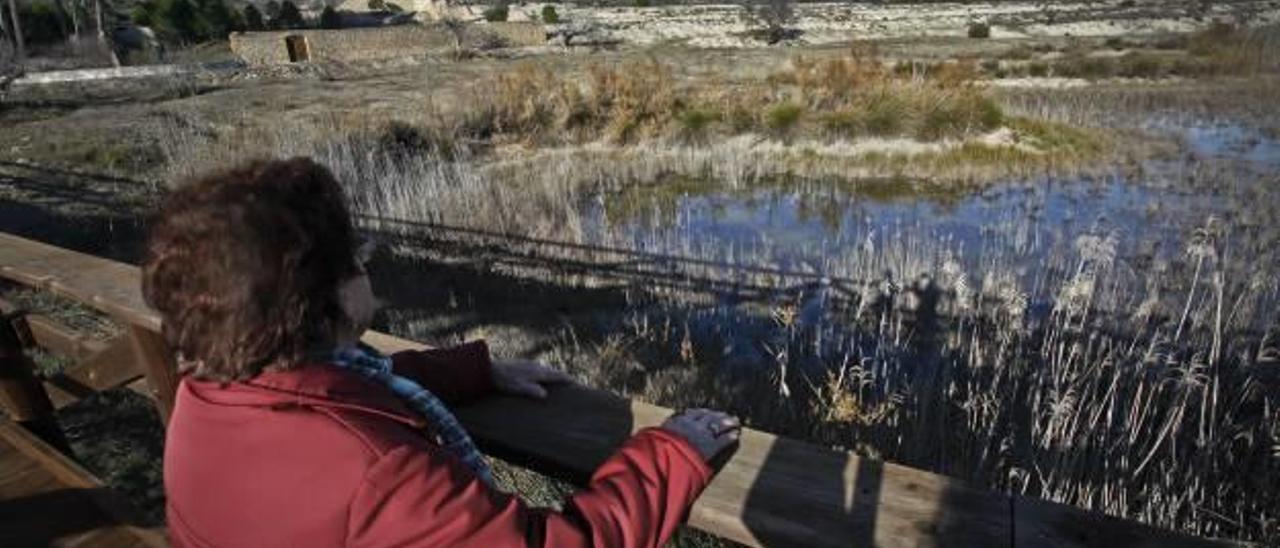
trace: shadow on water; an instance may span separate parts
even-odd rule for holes
[[[134,264],[140,259],[145,235],[146,212],[144,196],[150,194],[149,185],[145,182],[105,175],[0,160],[0,185],[11,198],[0,199],[0,231],[74,250]]]
[[[400,332],[428,344],[450,344],[475,336],[478,328],[515,328],[535,336],[539,349],[525,349],[524,354],[535,354],[547,344],[546,339],[559,332],[570,318],[621,313],[628,303],[626,288],[586,288],[501,273],[475,263],[449,263],[407,257],[386,253],[379,255],[369,268],[376,294],[386,303],[378,327]]]
[[[135,264],[141,259],[145,234],[144,222],[136,218],[102,214],[68,214],[46,208],[10,201],[0,200],[0,231],[53,245],[119,261]]]
[[[845,546],[854,547],[931,545],[952,546],[1012,546],[1012,515],[1008,497],[997,492],[971,489],[958,480],[890,464],[880,460],[827,449],[794,439],[777,438],[759,460],[758,475],[748,488],[742,519],[751,536],[765,546]],[[934,363],[941,354],[940,321],[932,306],[925,306],[909,321],[920,333],[908,362],[917,364],[912,390],[940,393],[959,380],[947,378],[943,372],[949,370]],[[969,428],[962,420],[922,432],[902,432],[904,436],[945,435],[967,440],[972,436],[956,431]],[[1005,425],[1012,429],[1029,431],[1030,423]],[[923,297],[936,300],[936,294]],[[945,454],[937,460],[947,461]]]

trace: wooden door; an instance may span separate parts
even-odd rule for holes
[[[301,35],[290,35],[285,37],[285,43],[290,62],[305,62],[309,61],[309,51],[306,37]]]

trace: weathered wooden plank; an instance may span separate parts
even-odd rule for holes
[[[155,331],[135,325],[130,325],[127,329],[133,345],[133,353],[141,364],[150,389],[150,395],[154,399],[163,422],[167,424],[173,409],[179,378],[175,357],[161,335]]]
[[[745,428],[740,444],[691,511],[689,524],[741,543],[756,546],[1009,546],[1012,539],[1008,497],[998,493],[978,490],[951,479]],[[458,416],[485,451],[580,483],[634,431],[661,423],[672,410],[579,387],[555,388],[547,403],[521,398],[492,398],[457,409]],[[372,332],[363,340],[385,352],[422,348],[419,344]]]
[[[1209,542],[1177,536],[1133,522],[1103,518],[1051,503],[1025,504],[999,493],[974,489],[949,478],[745,429],[740,445],[690,512],[692,526],[750,545],[859,546],[1093,546],[1101,539],[1109,546],[1144,546],[1171,538],[1192,545],[1205,545]],[[581,482],[633,431],[660,423],[671,410],[580,387],[561,387],[544,401],[497,396],[457,410],[460,419],[486,451],[544,472]],[[153,365],[170,358],[158,341],[159,319],[140,303],[137,269],[111,267],[107,261],[0,234],[0,276],[34,284],[80,300],[134,324],[134,343]],[[422,347],[418,344],[371,331],[364,340],[385,352]],[[155,397],[172,396],[172,380],[159,379],[148,386],[139,379],[128,387]],[[62,275],[63,269],[97,272],[107,277]],[[1108,533],[1098,537],[1071,533],[1096,527]],[[173,375],[172,365],[159,368],[158,376]],[[12,240],[22,245],[4,249]]]
[[[121,335],[109,341],[95,341],[91,346],[100,348],[98,352],[89,356],[57,375],[47,380],[45,386],[55,407],[61,408],[84,397],[89,393],[107,390],[121,386],[143,376],[143,372],[135,353],[132,340],[126,335]]]
[[[53,354],[78,361],[98,352],[106,346],[103,342],[75,331],[46,316],[34,313],[27,316],[27,323],[35,345]]]
[[[142,546],[161,547],[167,545],[163,530],[137,526],[142,521],[135,510],[80,466],[8,420],[0,419],[0,471],[0,528],[0,546],[21,546],[48,545],[126,547]]]
[[[49,318],[37,315],[29,315],[27,321],[35,345],[52,353],[76,361],[73,365],[44,382],[45,388],[55,407],[60,409],[93,393],[121,386],[144,375],[134,353],[133,343],[126,333],[107,340],[103,340],[81,334]]]
[[[0,276],[30,286],[79,301],[114,316],[154,331],[159,331],[160,319],[145,304],[140,293],[138,267],[60,248],[0,232]]]
[[[26,337],[20,333],[27,331],[23,315],[14,310],[8,303],[0,302],[0,347],[0,406],[18,423],[45,441],[64,451],[69,450],[69,445],[53,413],[54,407],[41,382],[36,378],[30,361],[25,352]]]

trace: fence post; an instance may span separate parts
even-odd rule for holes
[[[24,312],[12,310],[6,303],[0,302],[0,405],[11,414],[14,421],[59,451],[70,453],[71,449],[54,415],[54,407],[41,382],[35,377],[30,361],[25,354],[22,333],[25,329]]]
[[[173,409],[179,377],[175,358],[168,345],[160,334],[130,323],[127,328],[137,358],[142,366],[162,421],[167,425]]]

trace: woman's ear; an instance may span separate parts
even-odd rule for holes
[[[371,324],[380,304],[373,294],[369,277],[365,274],[360,274],[345,281],[338,289],[338,301],[344,317],[338,328],[339,332],[335,334],[339,344],[354,344]]]

